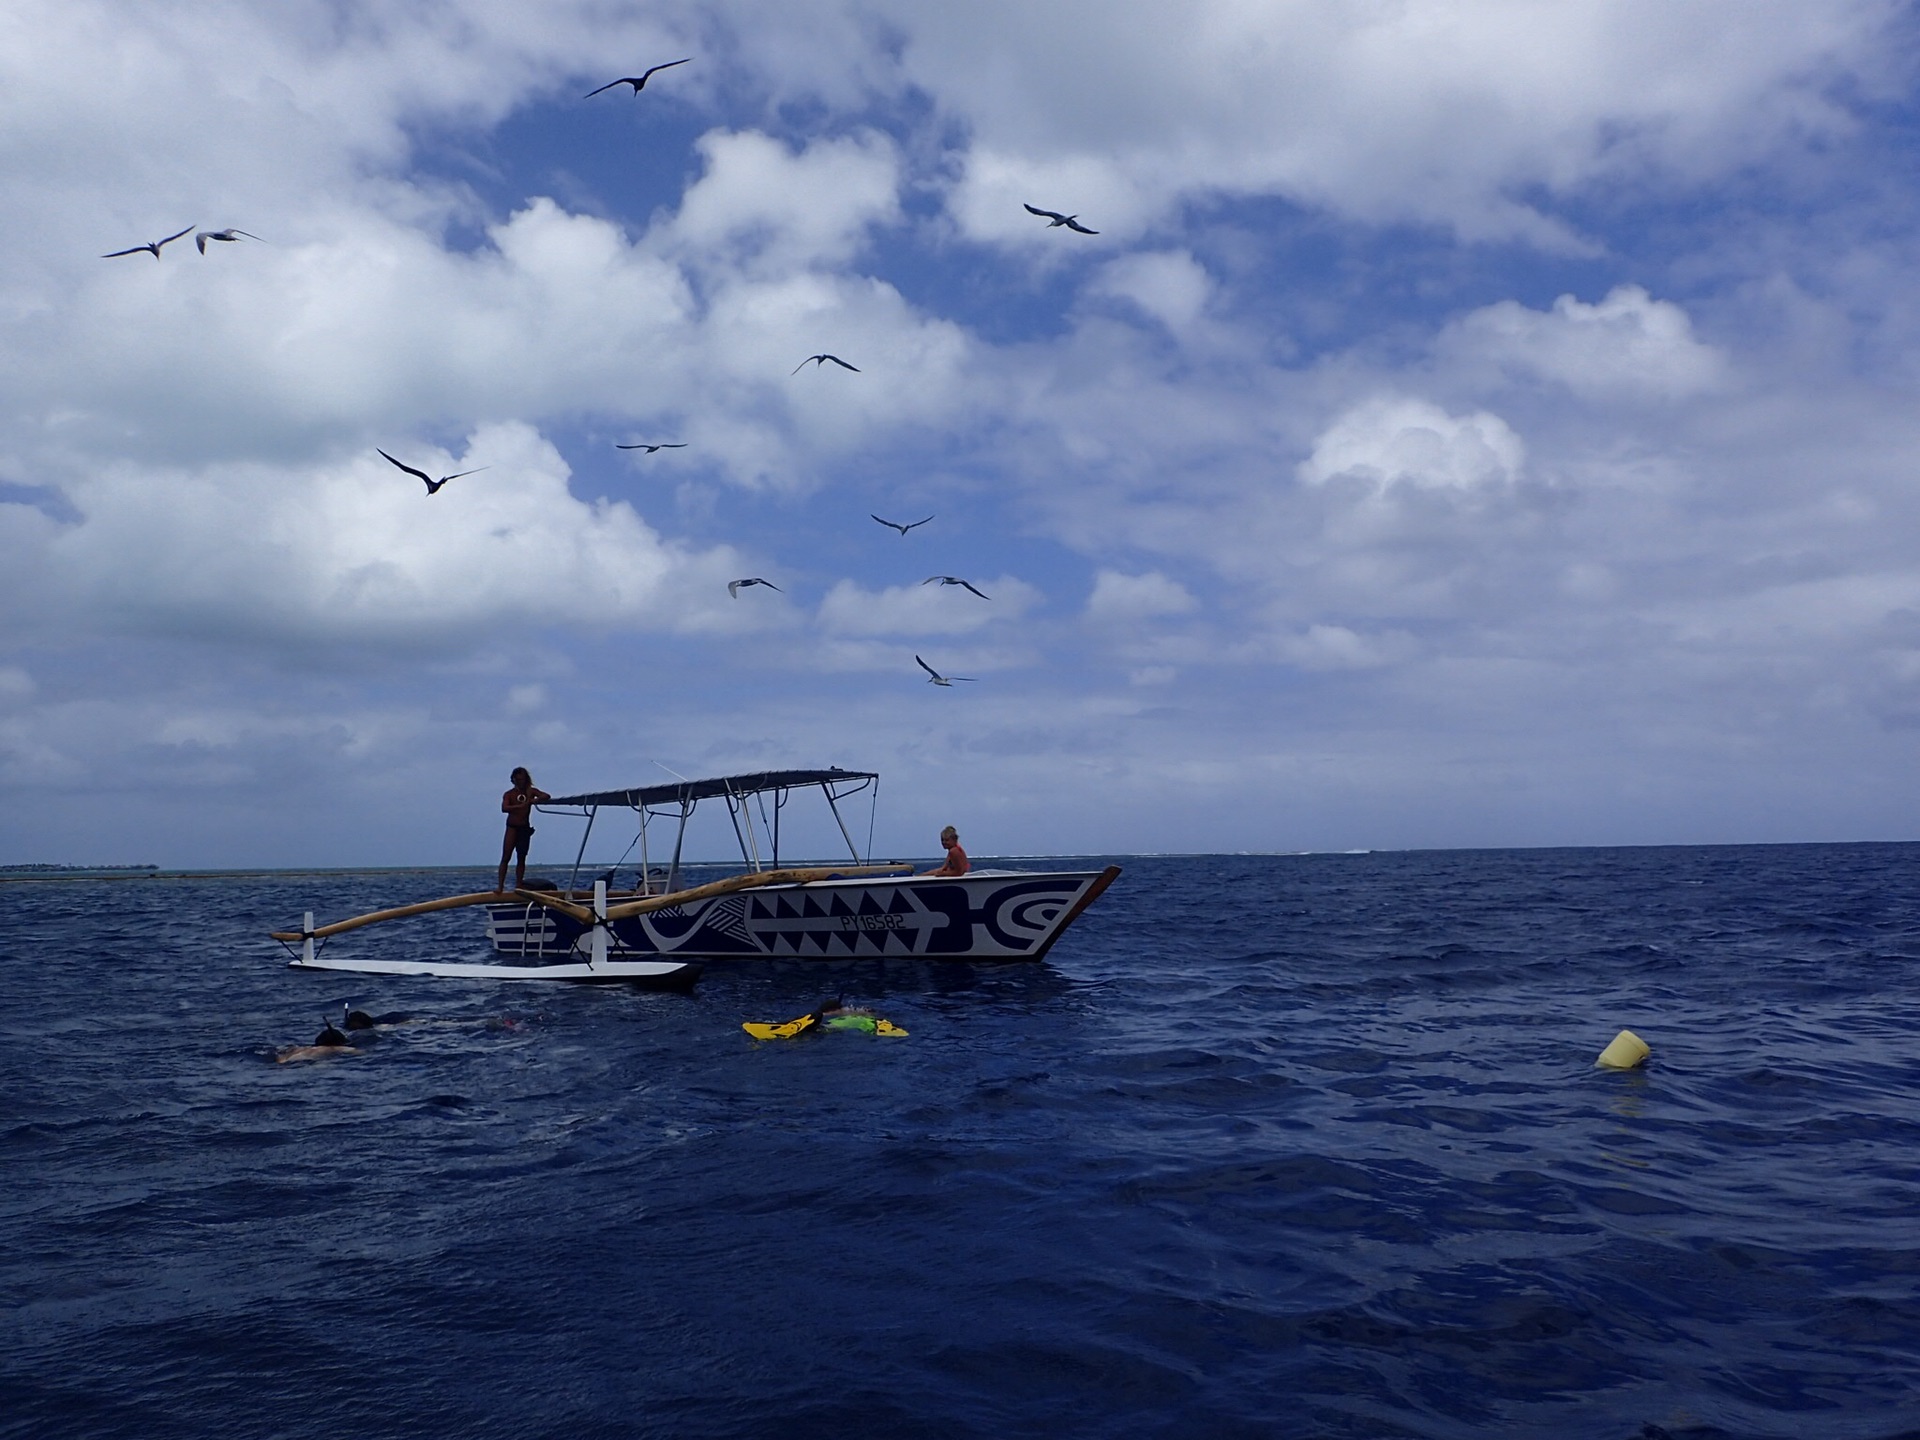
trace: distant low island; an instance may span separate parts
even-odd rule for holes
[[[0,873],[70,873],[93,872],[127,872],[158,871],[161,867],[151,864],[109,865],[84,865],[41,863],[0,863]]]

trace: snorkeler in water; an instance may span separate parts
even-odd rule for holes
[[[362,1053],[351,1044],[349,1037],[328,1021],[311,1045],[286,1047],[276,1053],[276,1063],[285,1063]]]
[[[805,1033],[819,1033],[825,1030],[852,1030],[874,1035],[905,1036],[908,1032],[876,1014],[870,1008],[846,1005],[844,996],[839,996],[805,1015],[784,1023],[743,1022],[743,1028],[757,1040],[790,1039]]]
[[[395,1012],[374,1016],[343,1003],[343,1025],[347,1031],[363,1031],[383,1029],[407,1023],[414,1019],[410,1014]]]

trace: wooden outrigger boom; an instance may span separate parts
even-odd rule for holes
[[[450,897],[385,909],[318,927],[311,931],[311,938],[322,939],[377,923],[433,912],[498,902],[508,897],[499,892],[482,892]],[[297,943],[309,938],[308,932],[293,931],[289,932],[269,932],[269,938],[286,943]]]
[[[299,943],[309,938],[322,939],[378,923],[442,911],[511,900],[535,903],[568,915],[581,924],[591,926],[595,919],[594,912],[552,892],[525,889],[507,893],[492,891],[449,897],[383,909],[314,928],[311,932],[270,932],[270,938],[286,943]],[[913,868],[907,865],[867,865],[789,869],[738,875],[676,892],[608,906],[604,918],[609,921],[651,912],[747,888],[778,884],[797,884],[838,878],[896,873]]]

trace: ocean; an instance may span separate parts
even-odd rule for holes
[[[290,972],[266,931],[483,885],[479,871],[0,884],[0,1435],[80,1437],[1442,1437],[1894,1437],[1920,1434],[1920,845],[1834,845],[1137,858],[1041,965],[860,962],[712,965],[691,994]],[[754,1043],[740,1023],[791,1018],[840,993],[910,1032]],[[341,937],[366,955],[486,954],[475,911]],[[275,1048],[306,1041],[345,1004],[412,1015],[354,1056],[280,1066]],[[1593,1058],[1624,1027],[1652,1046],[1641,1070],[1596,1070]]]

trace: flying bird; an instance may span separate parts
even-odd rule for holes
[[[181,231],[160,240],[139,245],[104,255],[100,258],[115,258],[142,252],[151,253],[157,261],[163,246],[192,232],[194,227],[190,225]]]
[[[860,373],[858,367],[854,366],[834,355],[822,353],[811,356],[801,362],[791,374],[797,374],[808,363],[813,363],[817,366],[829,361],[856,373]]]
[[[935,517],[931,515],[920,521],[904,524],[883,519],[883,518],[870,513],[870,517],[882,525],[897,530],[903,538],[912,529],[928,523]]]
[[[958,577],[943,575],[935,575],[923,581],[923,585],[938,583],[943,586],[957,585],[984,599],[991,599],[976,588],[969,582]]]
[[[616,448],[624,450],[643,450],[647,453],[651,454],[666,448],[687,448],[686,442],[651,444],[642,442],[635,444],[616,444]]]
[[[955,681],[973,683],[974,677],[948,676],[943,676],[916,654],[915,658],[920,667],[928,673],[932,684],[949,688]]]
[[[209,240],[220,242],[236,242],[242,238],[259,241],[259,237],[233,227],[217,231],[198,232],[194,237],[197,249],[203,256],[206,252],[206,245]]]
[[[437,480],[430,477],[424,472],[397,460],[376,446],[377,452],[398,468],[422,480],[429,495],[437,493],[438,489],[453,479],[479,472],[491,467],[480,467],[476,469],[442,476]]]
[[[1031,214],[1049,219],[1051,229],[1063,226],[1076,232],[1089,235],[1096,235],[1100,233],[1078,223],[1076,215],[1067,215],[1035,207],[1028,203],[1024,207]]]
[[[661,70],[688,63],[692,57],[688,57],[678,60],[651,67],[638,77],[623,77],[597,88],[582,98],[590,98],[623,83],[631,85],[636,99],[653,74]]]
[[[755,586],[764,586],[779,593],[784,593],[781,588],[762,578],[754,577],[738,579],[728,582],[727,588],[731,597],[737,599],[739,591],[743,588]]]

